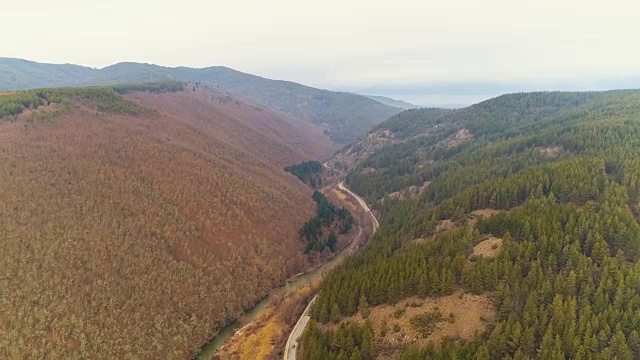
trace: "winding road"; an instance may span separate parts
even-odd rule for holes
[[[285,350],[284,359],[287,360],[292,359],[296,360],[296,345],[298,345],[298,341],[302,334],[306,326],[310,319],[310,309],[316,300],[317,298],[317,294],[309,303],[301,316],[298,320],[289,337],[287,341]]]
[[[310,302],[296,323],[287,340],[284,355],[284,360],[296,360],[297,349],[299,344],[298,341],[302,335],[310,319],[310,309],[317,298],[316,294]],[[358,204],[364,209],[371,219],[373,226],[373,234],[377,231],[379,224],[377,220],[366,203],[361,197],[354,193],[345,186],[342,180],[338,185],[339,189],[347,193],[357,200]],[[326,163],[322,165],[326,165]]]
[[[369,208],[366,203],[361,197],[354,193],[350,190],[344,185],[344,181],[341,181],[338,185],[339,189],[342,190],[346,192],[356,199],[359,204],[367,213],[370,217],[374,226],[374,233],[378,230],[379,224],[377,220]]]

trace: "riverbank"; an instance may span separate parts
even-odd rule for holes
[[[317,280],[299,289],[283,299],[274,302],[256,319],[250,324],[241,329],[225,343],[217,353],[220,359],[236,359],[243,360],[266,359],[281,359],[283,350],[289,335],[289,331],[293,328],[300,314],[304,311],[307,304],[317,292],[321,280]]]
[[[313,282],[320,279],[347,257],[354,253],[372,231],[371,226],[362,220],[367,216],[360,206],[357,198],[353,197],[349,192],[342,190],[339,185],[323,188],[323,193],[340,204],[349,208],[356,215],[358,225],[357,232],[351,236],[351,240],[344,249],[320,266],[308,272],[290,279],[281,287],[273,290],[268,296],[233,322],[219,331],[213,339],[201,348],[194,358],[200,360],[210,360],[223,345],[242,328],[260,319],[268,308],[279,299],[284,299]],[[337,193],[344,194],[345,198],[334,197]]]
[[[309,314],[305,311],[300,317],[296,325],[291,331],[287,343],[287,347],[284,352],[286,355],[285,360],[296,360],[297,351],[299,350],[298,341],[302,335],[310,318]],[[379,223],[365,202],[361,197],[354,193],[345,186],[342,180],[336,187],[341,191],[347,194],[356,201],[360,207],[364,211],[372,226],[372,230],[371,235],[375,234],[379,226]],[[361,230],[363,225],[367,223],[367,220],[359,223]],[[316,297],[315,296],[311,302],[315,301]],[[353,248],[352,250],[349,254],[353,254]],[[357,250],[360,247],[356,247]]]

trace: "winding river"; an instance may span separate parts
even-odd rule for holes
[[[257,303],[254,307],[247,311],[237,319],[222,329],[206,344],[202,347],[194,358],[200,360],[210,360],[228,339],[239,329],[255,320],[268,306],[273,298],[283,298],[290,294],[296,290],[325,275],[332,269],[357,250],[357,245],[358,241],[353,241],[362,235],[363,229],[362,225],[359,225],[359,231],[357,235],[345,249],[318,268],[299,276],[293,281],[286,284],[274,290],[266,297]],[[339,188],[355,198],[361,206],[365,203],[361,198],[344,187],[341,181]],[[377,229],[377,222],[366,205],[362,206],[374,221],[374,229]]]
[[[195,358],[201,360],[210,360],[221,346],[239,329],[255,320],[268,306],[273,298],[285,297],[300,288],[323,276],[340,263],[350,254],[355,246],[356,241],[352,241],[348,248],[345,249],[318,268],[299,276],[293,281],[286,284],[272,291],[270,295],[261,300],[252,308],[246,312],[237,319],[219,331],[214,338],[200,349],[199,353]],[[358,237],[362,231],[361,226]]]

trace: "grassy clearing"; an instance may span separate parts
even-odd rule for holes
[[[260,317],[234,335],[217,354],[222,359],[238,359],[242,360],[269,359],[276,359],[281,358],[289,333],[311,297],[315,294],[318,284],[313,282],[311,285],[303,287],[291,294],[281,301],[277,301],[264,311]]]
[[[408,345],[424,346],[429,343],[440,344],[447,338],[472,339],[475,333],[484,331],[495,316],[495,312],[488,295],[472,295],[461,291],[457,291],[450,295],[437,298],[426,298],[412,297],[394,305],[384,305],[371,307],[367,318],[376,330],[373,335],[377,347],[386,358],[396,358],[403,346]],[[361,324],[365,322],[360,313],[343,319],[337,324],[319,325],[324,329],[336,329],[343,323],[353,322]]]
[[[414,330],[419,333],[422,337],[426,338],[436,329],[436,325],[443,320],[443,316],[438,307],[435,308],[421,314],[413,316],[409,321]]]
[[[473,248],[473,252],[471,256],[480,257],[478,256],[483,256],[488,258],[492,258],[498,255],[502,249],[503,243],[502,239],[494,237],[487,238],[489,239],[484,240],[479,243]]]

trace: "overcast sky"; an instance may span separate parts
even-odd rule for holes
[[[432,1],[324,0],[320,1],[288,0],[188,0],[174,1],[152,0],[114,0],[97,2],[82,0],[31,0],[27,3],[14,1],[4,3],[0,23],[0,56],[18,57],[41,62],[70,63],[100,67],[123,61],[145,62],[169,66],[203,67],[221,65],[271,78],[291,80],[317,87],[391,95],[422,103],[429,102],[428,96],[442,102],[474,102],[489,87],[508,91],[553,88],[586,88],[603,86],[599,82],[616,85],[616,81],[640,75],[640,0],[535,0]],[[476,92],[463,91],[470,82]]]

